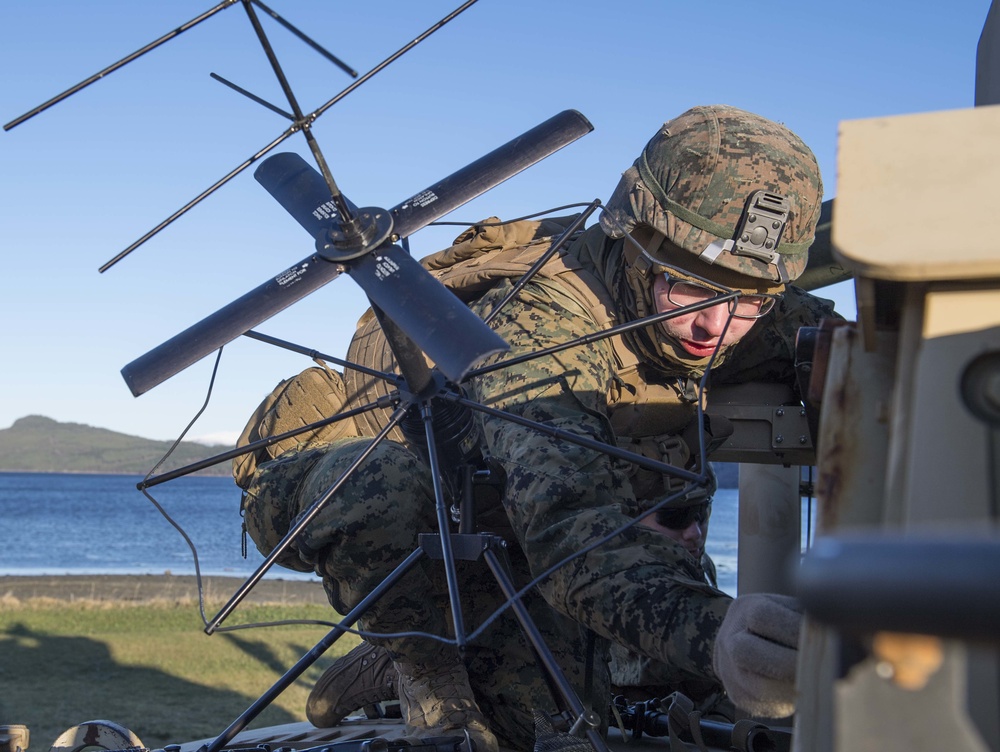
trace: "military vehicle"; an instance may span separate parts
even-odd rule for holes
[[[1000,78],[994,52],[1000,21],[993,8],[984,28],[974,109],[843,122],[839,140],[839,192],[803,283],[812,289],[851,275],[859,304],[857,322],[835,322],[801,333],[798,363],[803,397],[758,385],[712,392],[712,408],[733,420],[736,430],[711,459],[741,463],[739,591],[793,592],[803,601],[807,616],[799,658],[799,701],[792,726],[764,719],[700,725],[701,739],[709,749],[856,752],[860,750],[1000,750],[1000,396],[1000,252],[986,230],[969,228],[969,220],[991,220],[1000,176]],[[457,353],[422,335],[449,302],[434,291],[400,310],[375,282],[384,270],[364,266],[396,226],[384,219],[411,211],[408,201],[390,211],[355,207],[339,196],[328,178],[284,160],[269,189],[321,243],[337,271],[347,269],[400,327],[396,351],[405,380],[427,377],[420,353],[429,354],[448,378],[458,381],[482,354],[500,346],[470,324]],[[322,643],[216,738],[180,743],[171,750],[215,752],[220,749],[381,750],[392,748],[398,720],[358,716],[328,730],[302,723],[245,732],[255,713],[329,645]],[[135,394],[151,388],[267,315],[260,302],[276,292],[271,282],[122,370]],[[663,703],[625,708],[622,728],[612,728],[608,746],[643,748],[693,744],[689,721]],[[129,749],[143,746],[133,733],[108,721],[89,721],[65,732],[52,749]],[[816,467],[812,484],[819,510],[815,545],[799,562],[801,467]],[[477,167],[439,185],[441,193],[475,173],[504,174],[509,154],[499,151]],[[585,132],[585,120],[572,112],[527,140],[541,142],[555,132]],[[421,272],[402,253],[388,259],[414,278]],[[464,749],[462,738],[428,743],[436,749]],[[216,625],[239,600],[239,592],[217,618]],[[340,235],[330,238],[330,218],[337,219]],[[321,222],[312,211],[317,205],[328,207]],[[18,729],[12,729],[8,746],[18,747]],[[311,200],[326,188],[332,188],[320,203]],[[527,163],[554,147],[548,142]],[[196,346],[207,332],[217,339]]]

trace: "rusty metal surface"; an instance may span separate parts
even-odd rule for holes
[[[888,413],[894,369],[894,339],[887,335],[880,336],[882,346],[874,353],[865,352],[860,335],[854,327],[841,327],[834,331],[825,390],[823,394],[823,410],[818,439],[816,495],[819,503],[818,535],[845,525],[862,526],[879,524],[883,517],[883,499],[888,436]]]

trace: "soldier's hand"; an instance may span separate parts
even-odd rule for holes
[[[802,609],[794,598],[782,595],[755,593],[737,597],[732,603],[720,627],[714,646],[713,665],[734,705],[753,715],[771,718],[787,717],[794,712],[797,651]]]

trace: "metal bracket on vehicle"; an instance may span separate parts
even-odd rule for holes
[[[788,386],[774,384],[752,383],[748,384],[718,386],[712,389],[709,399],[711,413],[728,418],[734,426],[733,435],[710,456],[711,461],[747,463],[791,465],[815,465],[815,450],[810,433],[805,409]]]

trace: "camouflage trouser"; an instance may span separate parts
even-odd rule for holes
[[[342,614],[352,609],[418,547],[418,533],[438,531],[430,474],[423,462],[403,446],[384,440],[334,495],[293,546],[295,560],[282,562],[302,569],[309,565],[321,576],[333,607]],[[533,709],[554,712],[558,709],[521,628],[508,609],[470,642],[463,653],[476,699],[502,744],[517,749],[533,749]],[[294,521],[339,478],[371,440],[354,437],[296,453],[289,452],[259,468],[246,498],[247,529],[263,554],[270,552]],[[453,638],[454,632],[443,562],[423,556],[359,621],[366,631],[385,633],[420,632]],[[609,693],[603,640],[594,644],[600,654],[591,665],[587,659],[587,633],[579,624],[553,611],[534,590],[524,600],[545,641],[583,702],[604,717]],[[458,582],[466,634],[475,631],[505,600],[484,561],[457,561]],[[393,658],[412,665],[458,660],[455,647],[424,637],[371,638],[388,649]],[[527,583],[527,566],[518,546],[507,548],[517,588]],[[500,506],[481,515],[494,530],[506,523],[506,516]],[[587,697],[588,666],[591,700]]]

